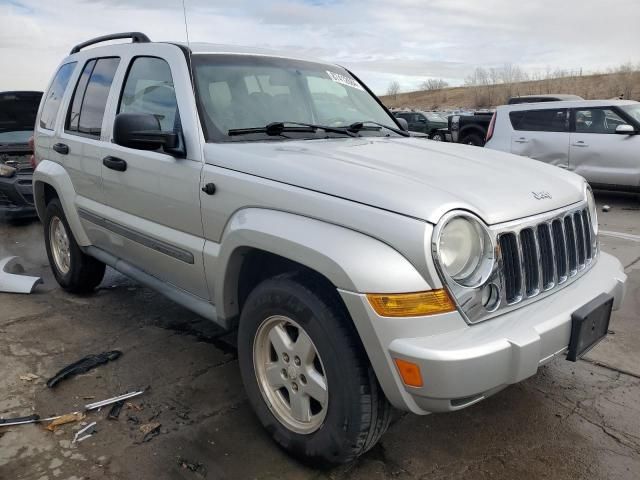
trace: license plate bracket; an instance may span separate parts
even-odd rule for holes
[[[575,362],[590,350],[606,336],[608,330],[614,298],[610,295],[603,293],[586,304],[572,314],[572,325],[567,360]]]

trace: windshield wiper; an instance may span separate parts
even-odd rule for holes
[[[346,128],[352,132],[357,132],[363,130],[380,130],[381,128],[385,128],[406,137],[410,136],[410,134],[403,130],[397,129],[381,123],[369,120],[369,121],[354,122]],[[372,124],[378,127],[368,127],[364,124]]]
[[[284,122],[274,122],[270,123],[264,127],[233,129],[228,130],[228,136],[246,135],[248,134],[263,133],[272,136],[278,136],[285,132],[291,132],[314,133],[318,130],[323,130],[327,132],[342,134],[354,137],[358,135],[345,128],[297,122],[286,121]]]

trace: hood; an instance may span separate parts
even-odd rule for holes
[[[22,91],[24,92],[0,92],[0,133],[6,132],[23,131],[33,131],[40,100],[42,96],[42,92]]]
[[[434,223],[450,210],[461,209],[473,212],[490,225],[550,211],[582,200],[584,180],[576,175],[534,160],[483,148],[411,138],[369,137],[365,138],[276,142],[257,142],[205,144],[205,156],[207,163],[343,198]],[[549,195],[533,195],[545,192]]]

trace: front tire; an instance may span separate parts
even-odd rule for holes
[[[277,443],[292,455],[312,464],[326,466],[349,462],[373,447],[388,427],[391,416],[391,407],[381,390],[359,339],[343,305],[320,285],[312,285],[300,274],[285,274],[264,281],[250,293],[241,314],[238,336],[239,362],[243,381],[251,404],[260,421]]]
[[[62,288],[73,293],[87,293],[93,291],[102,280],[105,272],[105,264],[83,253],[74,238],[59,200],[54,198],[48,204],[45,212],[44,225],[44,233],[46,249],[51,269],[57,281]]]
[[[444,136],[442,133],[438,132],[434,132],[431,136],[431,140],[440,142],[444,141]]]

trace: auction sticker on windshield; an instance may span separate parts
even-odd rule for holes
[[[361,90],[365,89],[356,81],[354,79],[338,73],[327,71],[327,73],[332,80],[337,83]]]

